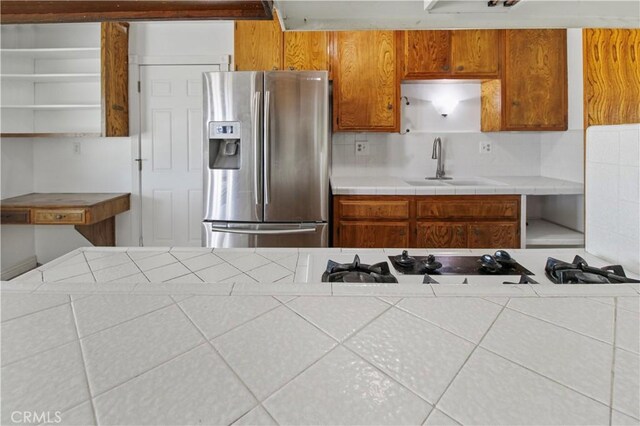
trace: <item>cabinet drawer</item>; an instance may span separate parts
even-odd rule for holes
[[[34,210],[33,222],[36,224],[59,224],[63,223],[74,224],[83,224],[85,220],[85,211],[81,209],[76,209],[74,210]]]
[[[28,209],[24,210],[3,210],[1,213],[1,218],[0,222],[3,224],[26,224],[30,223],[29,218],[29,210]]]
[[[453,200],[448,200],[440,198],[431,198],[424,200],[417,201],[417,217],[420,219],[465,219],[470,220],[485,219],[518,220],[519,200],[515,199],[495,200],[497,199],[475,199],[465,200],[461,199]]]
[[[339,200],[340,216],[343,219],[409,219],[409,200]]]
[[[338,243],[340,247],[369,248],[400,248],[409,247],[410,227],[409,222],[389,222],[375,221],[371,222],[367,221],[346,221],[339,223],[338,234]]]

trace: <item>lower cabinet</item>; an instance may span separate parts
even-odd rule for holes
[[[333,246],[340,247],[387,248],[474,248],[503,249],[520,247],[520,196],[514,195],[477,196],[335,196],[333,216]]]
[[[464,248],[468,247],[467,229],[467,225],[463,223],[431,222],[423,222],[421,221],[416,223],[416,236],[417,238],[415,246],[420,247],[457,248]]]
[[[410,227],[408,222],[358,221],[342,221],[339,226],[340,232],[340,247],[370,248],[387,247],[394,248],[409,247],[410,243]]]

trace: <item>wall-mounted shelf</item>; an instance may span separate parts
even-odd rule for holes
[[[1,105],[0,108],[5,109],[15,109],[38,110],[75,110],[96,109],[100,109],[102,105],[98,104],[73,104],[51,105],[43,105],[36,104],[32,105]]]
[[[0,54],[10,56],[22,56],[26,57],[56,59],[56,58],[73,59],[96,58],[100,57],[100,47],[83,47],[81,48],[18,48],[0,49]]]
[[[37,137],[56,138],[71,138],[98,137],[102,136],[100,132],[73,133],[44,133],[0,133],[0,137],[5,138],[32,138]]]
[[[100,79],[100,73],[53,73],[49,74],[1,74],[0,79],[3,80],[21,81],[28,82],[73,82],[71,83],[80,82],[98,82]]]
[[[528,219],[526,231],[526,247],[537,246],[584,246],[585,241],[583,233],[571,229],[548,221],[543,219]]]

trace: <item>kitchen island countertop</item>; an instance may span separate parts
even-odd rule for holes
[[[467,285],[422,285],[405,281],[392,285],[348,286],[298,280],[307,279],[316,259],[353,255],[355,251],[335,249],[276,249],[222,250],[178,248],[90,248],[75,251],[11,282],[2,282],[2,424],[10,424],[25,412],[44,413],[67,424],[633,424],[640,424],[640,331],[640,288],[636,284],[572,286],[552,285],[509,285],[481,280]],[[512,251],[523,264],[540,260],[542,251]],[[381,250],[357,250],[363,258],[387,254]],[[240,268],[237,274],[220,280],[235,265]],[[598,265],[598,259],[581,252],[590,264]],[[164,281],[183,268],[190,272]],[[554,253],[566,258],[574,249]]]

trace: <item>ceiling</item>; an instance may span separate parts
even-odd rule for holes
[[[506,28],[583,28],[587,27],[640,28],[640,0],[522,0],[513,7],[505,7],[501,5],[489,8],[486,0],[275,0],[275,5],[278,10],[285,30],[344,30],[367,29],[407,29]]]

